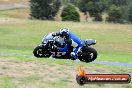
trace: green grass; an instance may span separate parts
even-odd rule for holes
[[[75,77],[77,73],[76,70],[78,66],[82,65],[86,71],[87,73],[91,73],[94,71],[104,73],[114,73],[120,74],[122,73],[131,74],[131,72],[132,68],[127,67],[119,67],[95,64],[89,64],[80,62],[76,63],[72,61],[60,60],[56,60],[45,58],[39,58],[39,59],[22,56],[21,57],[19,56],[15,57],[13,56],[11,57],[1,57],[0,61],[1,60],[6,62],[4,63],[7,63],[7,67],[2,68],[1,72],[2,70],[7,71],[9,72],[4,74],[3,73],[4,77],[0,75],[0,85],[2,85],[2,87],[0,88],[23,88],[27,87],[44,88],[64,88],[68,87],[75,88],[97,88],[110,88],[114,87],[125,88],[131,88],[132,86],[131,84],[94,84],[90,84],[82,86],[79,86],[76,82]],[[11,71],[15,71],[15,73],[13,75]],[[9,63],[12,64],[10,65],[11,67],[8,67]],[[14,67],[11,66],[12,65],[16,66]],[[8,76],[9,77],[5,76],[8,74]],[[0,68],[1,70],[1,65]],[[29,64],[31,65],[28,65]],[[27,72],[29,73],[26,73]],[[14,75],[15,74],[17,75]]]
[[[12,79],[10,77],[4,76],[0,76],[0,88],[16,88],[16,86],[12,83]]]
[[[76,71],[77,67],[81,65],[86,69],[87,73],[95,73],[93,72],[100,73],[123,73],[132,74],[132,68],[128,67],[112,66],[102,65],[98,64],[78,62],[63,60],[55,60],[47,58],[37,58],[33,57],[32,51],[41,41],[44,35],[50,32],[58,31],[61,27],[69,27],[71,30],[73,32],[83,39],[87,39],[91,38],[97,40],[97,45],[93,46],[98,52],[98,56],[97,60],[123,62],[127,62],[132,63],[132,25],[130,24],[119,24],[99,23],[95,23],[79,22],[81,23],[73,22],[48,21],[29,20],[27,19],[22,19],[25,16],[24,18],[27,18],[24,12],[24,14],[21,13],[22,11],[28,11],[26,10],[21,10],[17,9],[17,10],[12,10],[0,11],[0,66],[0,88],[71,88],[107,88],[131,88],[132,84],[92,84],[81,86],[79,86],[76,82],[75,77],[77,73]],[[17,56],[11,56],[13,55],[19,55]],[[17,13],[18,10],[20,13]],[[18,18],[22,18],[20,19],[16,19]]]
[[[18,9],[14,9],[4,10],[0,10],[0,18],[13,18],[26,19],[29,17],[29,11],[30,13],[29,8],[20,8]]]
[[[97,50],[99,54],[98,60],[114,61],[127,62],[132,62],[131,58],[132,56],[132,49],[131,51],[132,45],[132,25],[126,24],[123,25],[119,24],[114,24],[96,23],[87,23],[83,22],[81,23],[63,22],[48,21],[26,20],[17,20],[13,23],[12,24],[13,21],[2,24],[1,23],[0,30],[0,36],[1,34],[0,40],[3,42],[0,42],[0,47],[1,51],[0,52],[5,52],[5,48],[6,49],[6,53],[8,53],[7,49],[9,49],[9,51],[13,50],[17,50],[21,52],[24,51],[26,52],[26,50],[32,52],[33,48],[38,45],[41,41],[44,35],[50,32],[57,31],[62,27],[66,27],[64,26],[71,28],[72,33],[73,32],[83,39],[88,39],[90,38],[95,39],[97,40],[97,44],[94,46]]]

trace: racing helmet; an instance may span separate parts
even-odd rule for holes
[[[67,36],[65,37],[69,36],[69,28],[61,28],[59,32],[61,36]]]

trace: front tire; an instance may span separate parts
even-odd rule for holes
[[[50,57],[51,55],[51,53],[44,49],[45,48],[41,46],[37,46],[34,50],[33,53],[35,57],[39,58],[46,57]]]
[[[42,58],[43,56],[43,47],[37,46],[34,50],[33,52],[34,56],[38,58]]]
[[[78,57],[80,61],[87,62],[87,63],[90,62],[94,61],[97,57],[97,52],[94,48],[90,47],[84,47],[82,50],[82,51],[81,55],[80,53]]]

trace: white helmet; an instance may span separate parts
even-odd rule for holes
[[[68,36],[69,34],[69,28],[61,28],[59,32],[60,34],[64,36]]]

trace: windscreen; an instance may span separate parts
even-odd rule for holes
[[[49,41],[47,40],[52,40],[53,38],[52,33],[48,33],[50,34],[45,35],[42,41],[42,43],[47,43]]]

